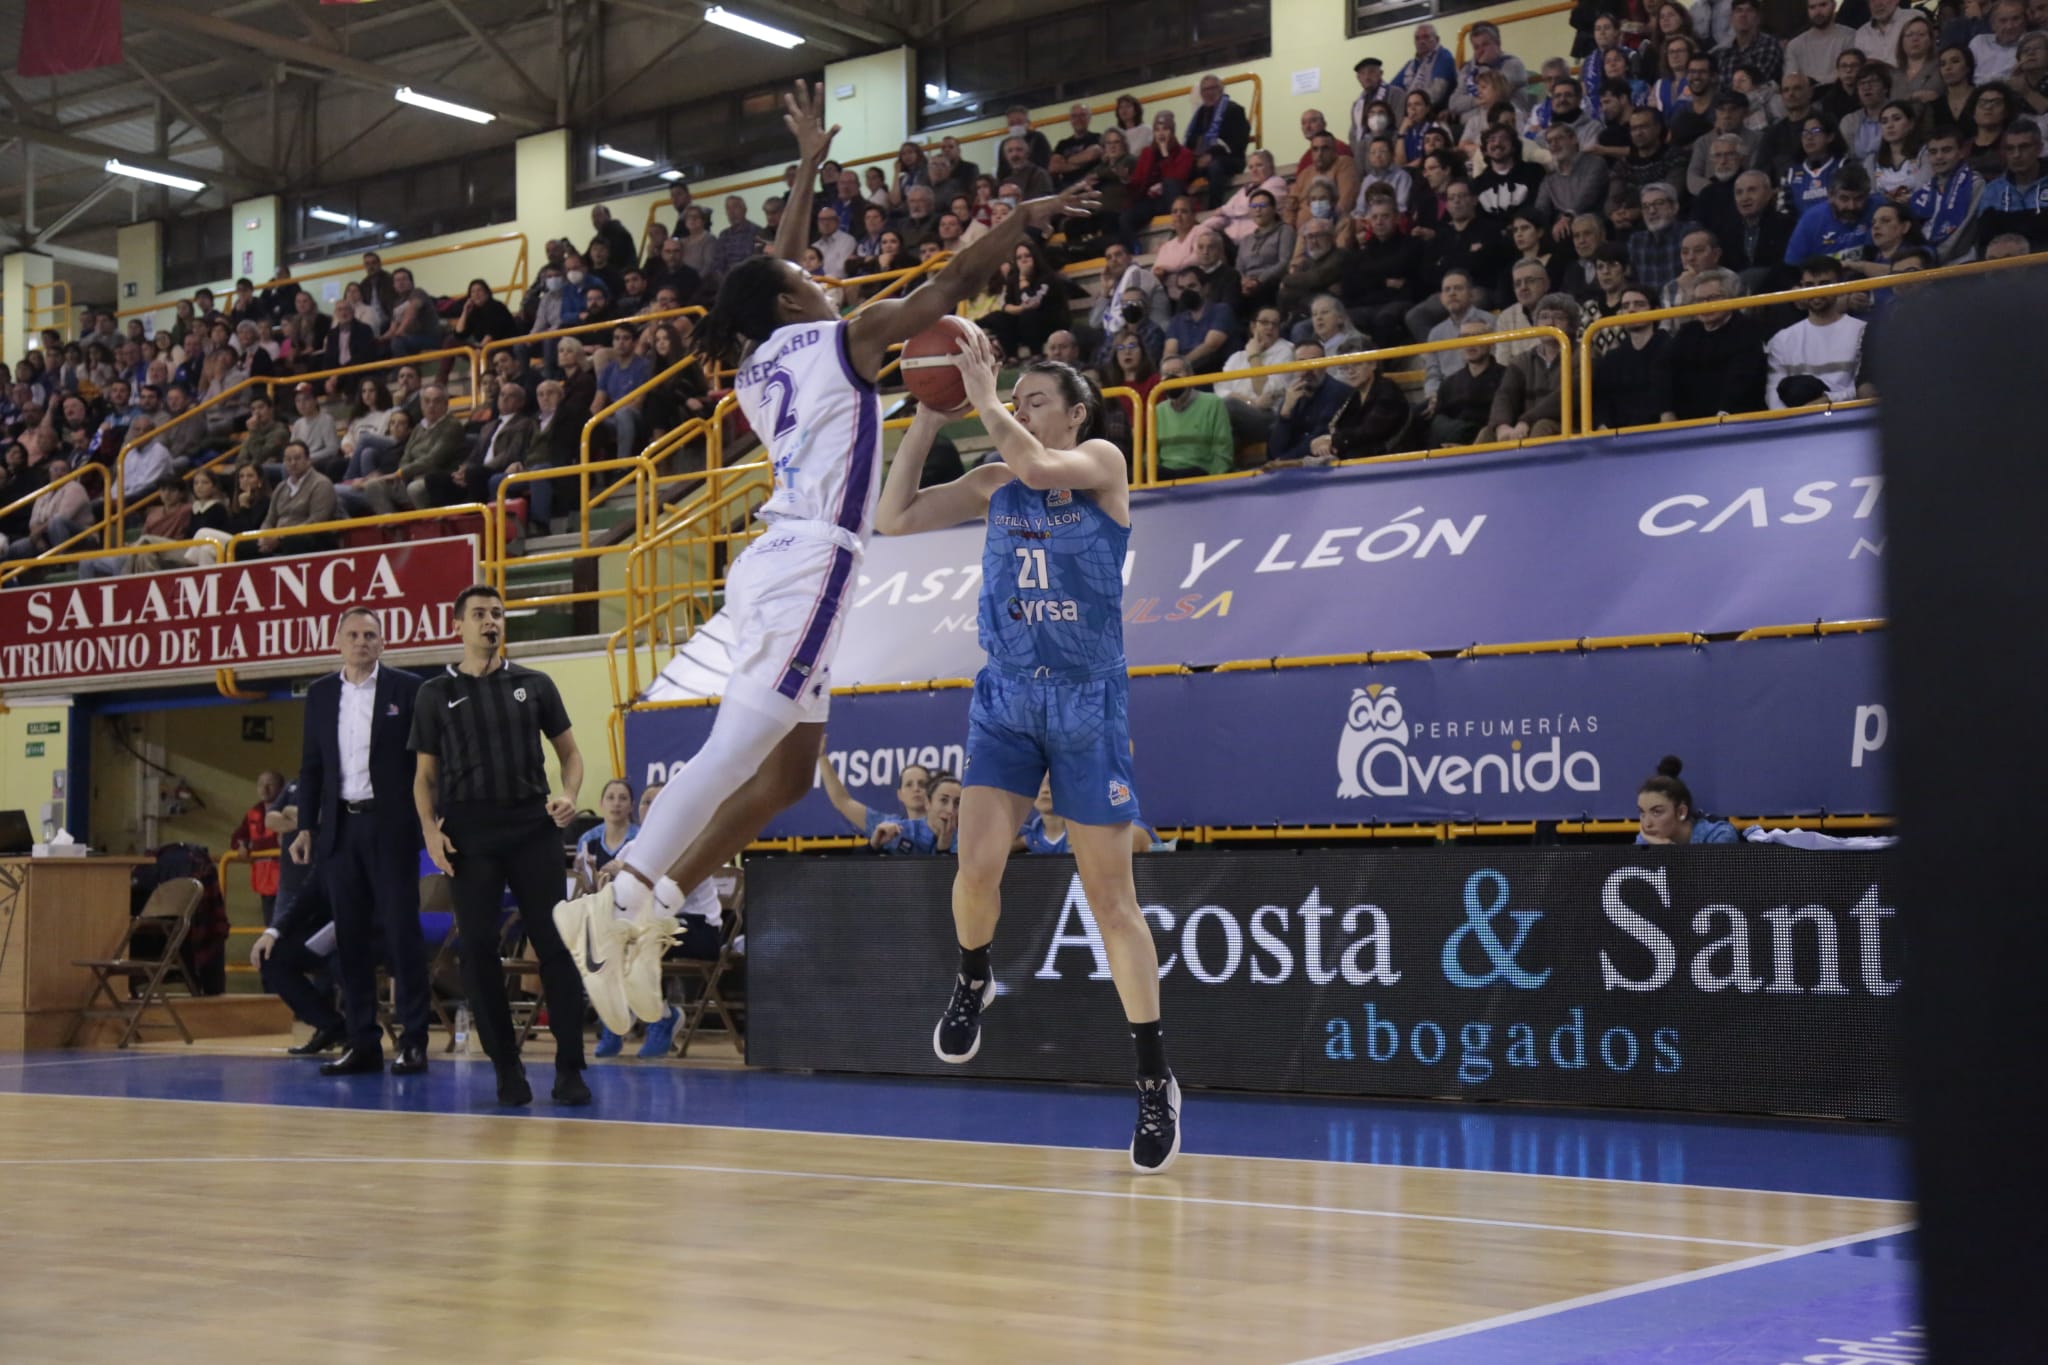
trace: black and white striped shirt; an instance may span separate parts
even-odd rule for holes
[[[544,673],[507,661],[476,678],[451,665],[424,681],[415,702],[409,749],[435,757],[439,762],[437,799],[442,810],[465,803],[514,803],[546,800],[550,791],[541,739],[555,740],[572,727],[555,683]]]

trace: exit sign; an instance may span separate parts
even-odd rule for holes
[[[25,758],[40,758],[45,756],[45,746],[43,742],[37,741],[26,742],[25,749]]]
[[[31,735],[56,735],[61,733],[61,721],[39,721],[27,723],[26,732]]]

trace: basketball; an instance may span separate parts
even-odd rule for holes
[[[952,357],[968,352],[974,343],[975,324],[950,314],[904,343],[901,354],[901,371],[905,387],[921,406],[950,412],[966,405],[967,399],[961,374]]]

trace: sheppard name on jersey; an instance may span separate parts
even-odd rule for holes
[[[1083,512],[1076,509],[1043,517],[1019,517],[1007,514],[996,513],[990,518],[993,524],[1004,529],[1021,530],[1040,530],[1048,527],[1079,524],[1084,520]]]
[[[820,330],[814,329],[791,338],[780,347],[773,358],[752,363],[744,367],[737,382],[751,385],[764,382],[769,374],[790,355],[817,343],[821,335]]]

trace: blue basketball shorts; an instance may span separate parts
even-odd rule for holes
[[[1068,820],[1086,825],[1113,826],[1140,818],[1128,724],[1128,678],[1120,667],[1108,675],[1084,680],[1030,676],[991,666],[977,674],[971,699],[964,785],[991,787],[1034,798],[1044,777],[1050,772],[1054,811]]]

